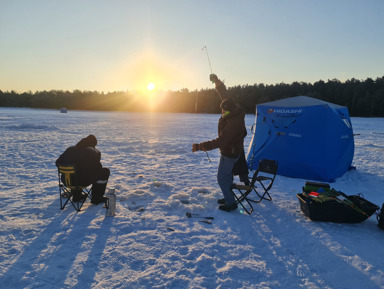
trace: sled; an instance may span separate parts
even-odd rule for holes
[[[300,203],[300,207],[305,216],[309,217],[312,221],[318,221],[342,223],[356,223],[363,222],[379,209],[379,207],[365,199],[359,195],[348,195],[330,188],[329,184],[315,183],[307,182],[303,189],[303,193],[297,195]]]

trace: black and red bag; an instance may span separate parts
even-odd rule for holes
[[[297,194],[302,212],[312,220],[317,221],[344,223],[358,223],[367,219],[380,208],[379,207],[363,198],[361,195],[347,195],[330,187],[329,184],[321,183],[307,182],[303,188],[303,193]],[[381,219],[384,228],[384,215]]]

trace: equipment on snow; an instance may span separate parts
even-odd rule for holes
[[[302,212],[312,220],[317,221],[344,223],[359,223],[369,218],[373,213],[379,209],[378,206],[368,201],[361,196],[357,195],[347,195],[340,191],[330,188],[329,184],[309,182],[306,182],[303,188],[303,193],[297,194]]]
[[[109,199],[107,201],[106,212],[106,216],[115,216],[116,204],[116,198],[115,189],[109,189],[107,195],[105,196]]]
[[[201,222],[209,224],[212,224],[212,222],[208,220],[203,220],[199,221]]]
[[[195,218],[210,219],[214,219],[214,217],[210,217],[200,216],[199,214],[195,214],[190,212],[186,212],[186,216],[189,218]]]

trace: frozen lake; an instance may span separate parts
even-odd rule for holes
[[[217,210],[217,200],[221,195],[216,179],[219,150],[209,152],[210,162],[204,152],[191,153],[192,143],[216,138],[219,115],[171,114],[70,111],[66,114],[55,110],[0,108],[0,154],[1,158],[0,191],[0,288],[278,288],[384,288],[383,242],[384,232],[378,229],[375,216],[360,224],[341,224],[312,222],[302,214],[296,194],[300,192],[305,180],[278,176],[271,192],[274,202],[263,202],[255,206],[255,212],[250,216],[242,214],[240,210],[230,213]],[[69,207],[62,211],[59,206],[57,172],[54,162],[62,152],[90,133],[97,137],[103,165],[111,169],[109,186],[117,189],[117,216],[105,218],[105,208],[86,203],[79,214]],[[348,172],[330,185],[348,194],[362,193],[364,197],[380,206],[384,201],[384,118],[351,118],[355,136],[355,155],[353,164],[357,169]],[[184,217],[187,211],[215,217],[211,225]],[[252,137],[250,129],[255,120],[255,115],[246,115],[247,134],[246,148]],[[141,206],[146,210],[136,212]]]

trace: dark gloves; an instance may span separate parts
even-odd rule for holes
[[[212,83],[215,83],[219,81],[218,77],[216,77],[218,76],[214,74],[210,74],[210,81],[212,81]]]
[[[207,150],[204,145],[203,143],[199,144],[194,143],[192,146],[192,152],[195,152],[200,150],[201,151],[207,151]]]
[[[192,145],[192,152],[195,152],[200,150],[200,145],[195,143],[193,144]]]

